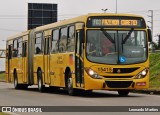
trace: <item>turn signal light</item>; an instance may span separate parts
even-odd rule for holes
[[[146,86],[146,82],[138,82],[137,81],[136,86]]]

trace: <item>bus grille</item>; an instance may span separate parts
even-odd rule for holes
[[[102,76],[105,78],[132,78],[134,76]]]
[[[134,67],[136,68],[113,68],[113,73],[131,73],[137,70],[138,69],[140,68],[138,67]]]
[[[106,81],[107,86],[110,88],[127,88],[131,85],[133,81]]]

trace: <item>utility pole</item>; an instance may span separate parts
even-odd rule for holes
[[[117,0],[116,1],[116,15],[117,13]]]
[[[152,33],[152,39],[153,37],[153,10],[148,10],[148,12],[152,13],[150,15],[146,15],[151,18],[151,21],[147,21],[151,23],[151,28],[150,26]]]

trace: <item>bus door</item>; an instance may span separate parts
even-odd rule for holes
[[[77,30],[76,33],[76,47],[75,54],[76,52],[75,57],[75,73],[76,83],[77,87],[83,87],[84,85],[83,86],[84,82],[84,71],[83,73],[84,69],[84,65],[83,62],[84,64],[83,55],[83,46],[84,48],[83,44],[83,40],[81,39],[85,39],[83,37],[84,34],[82,33],[85,31],[81,30]]]
[[[28,53],[27,55],[27,50],[28,46],[27,45],[27,41],[24,41],[22,45],[22,64],[23,78],[23,82],[27,82],[27,68],[28,70],[27,65],[28,65],[27,60],[28,58],[27,57]]]
[[[49,54],[50,50],[49,47],[50,49],[50,37],[48,36],[46,37],[45,38],[45,44],[44,49],[45,47],[44,52],[44,68],[45,82],[46,84],[50,84],[51,80],[49,73],[50,69],[50,62],[49,64],[50,52]]]
[[[12,51],[12,45],[8,45],[7,48],[8,46],[8,51],[6,51],[8,54],[7,53],[8,59],[7,61],[6,59],[7,63],[6,61],[6,66],[7,70],[6,73],[8,73],[8,82],[11,82],[11,74],[10,73],[11,65]]]

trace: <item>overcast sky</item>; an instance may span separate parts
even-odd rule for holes
[[[100,9],[108,9],[107,12],[110,13],[115,13],[116,11],[116,0],[1,0],[0,9],[0,49],[5,49],[5,41],[1,40],[6,40],[7,37],[19,32],[24,31],[27,29],[27,4],[30,3],[54,3],[58,4],[58,20],[62,20],[70,18],[89,13],[100,13],[104,12]],[[160,0],[117,0],[117,5],[118,13],[127,13],[136,14],[144,16],[148,25],[149,27],[151,23],[147,22],[148,21],[150,21],[150,17],[146,16],[151,14],[147,11],[149,10],[153,10],[154,12],[154,18],[153,35],[155,36],[160,33]],[[0,60],[0,65],[3,65],[3,66],[0,66],[0,71],[4,69],[4,60]],[[154,36],[154,40],[158,39]]]

